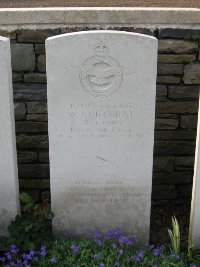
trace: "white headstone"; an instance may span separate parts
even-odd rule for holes
[[[190,224],[189,239],[194,242],[194,248],[196,249],[200,249],[200,111],[199,109],[198,119],[197,136],[196,143],[195,162],[194,169],[193,188],[192,200],[191,207]]]
[[[151,198],[154,127],[157,58],[157,42],[155,38],[143,35],[124,32],[110,31],[90,31],[57,36],[47,39],[46,43],[47,55],[48,99],[50,151],[51,192],[52,206],[55,217],[53,224],[54,232],[64,232],[68,229],[79,234],[85,233],[89,229],[97,228],[105,231],[120,226],[124,231],[137,234],[146,240],[148,239],[149,229]]]
[[[0,235],[7,235],[7,227],[10,222],[17,214],[19,210],[19,205],[18,201],[19,195],[18,190],[17,160],[16,153],[15,128],[13,105],[12,79],[11,68],[10,40],[8,38],[0,37],[0,100],[0,163]]]

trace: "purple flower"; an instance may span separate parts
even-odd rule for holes
[[[143,251],[141,250],[139,250],[137,256],[142,258],[143,256]]]
[[[10,251],[12,254],[16,254],[20,251],[19,250],[16,246],[17,245],[11,245],[10,247]]]
[[[128,242],[128,238],[124,236],[120,236],[118,241],[120,242],[118,243],[125,244]]]
[[[99,230],[97,229],[94,231],[90,229],[87,231],[88,233],[89,238],[93,240],[97,239],[102,240],[103,238],[103,233]]]
[[[120,236],[118,240],[120,244],[123,244],[129,246],[129,247],[134,245],[138,240],[138,238],[137,237],[133,237],[129,239],[128,237],[124,236]]]
[[[97,239],[94,240],[97,245],[102,246],[103,244],[103,242],[101,240]]]
[[[153,250],[153,256],[157,257],[160,253],[160,250],[161,249],[157,248]]]
[[[45,251],[46,250],[46,246],[44,245],[42,245],[40,249],[42,250],[40,251]]]
[[[97,254],[93,255],[93,260],[97,260],[101,255],[101,252],[100,252]]]
[[[101,231],[97,229],[96,229],[94,237],[96,239],[101,239],[103,235]]]
[[[78,254],[80,251],[79,247],[75,244],[74,243],[71,247],[72,250],[74,254]]]
[[[151,250],[154,249],[155,246],[153,244],[148,243],[146,244]]]
[[[36,252],[34,250],[30,250],[29,253],[29,255],[34,256]]]
[[[116,228],[114,231],[115,238],[118,238],[121,234],[122,236],[121,229],[120,228]]]
[[[96,255],[93,255],[93,259],[94,261],[98,259],[98,254],[94,254]]]
[[[197,267],[196,264],[191,264],[190,267]]]
[[[0,262],[5,262],[5,257],[0,257]]]
[[[10,252],[8,252],[4,254],[10,262],[11,258],[12,260],[12,256]]]
[[[135,244],[138,240],[138,238],[137,237],[133,237],[133,238],[128,239],[126,243],[126,245],[130,247],[131,246],[135,245]]]
[[[117,246],[114,242],[112,245],[113,250],[114,249],[118,247]]]
[[[123,249],[119,249],[119,254],[122,255],[123,253]]]
[[[44,257],[46,256],[46,251],[41,251],[40,254],[43,258]]]
[[[114,232],[110,230],[108,231],[107,231],[104,237],[105,240],[110,240],[114,239]]]
[[[54,257],[51,257],[49,261],[52,263],[57,263],[57,259],[54,255]]]
[[[19,266],[22,262],[22,260],[20,259],[19,260],[18,258],[17,263]]]
[[[105,266],[103,262],[100,262],[99,267],[104,267]]]
[[[141,250],[140,249],[137,253],[136,258],[135,256],[136,261],[140,262],[142,260],[143,256],[143,251]]]
[[[29,254],[29,252],[26,256],[27,261],[28,260],[31,260],[32,258],[32,254]],[[45,254],[46,256],[46,251]],[[43,251],[42,253],[44,253]]]
[[[39,254],[43,257],[47,256],[46,255],[46,246],[44,245],[42,245],[40,249],[40,253]]]

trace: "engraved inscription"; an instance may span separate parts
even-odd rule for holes
[[[123,185],[121,181],[111,182],[113,181],[107,181],[103,182],[102,180],[98,180],[94,181],[90,180],[86,180],[82,179],[83,180],[76,180],[74,186],[71,186],[68,190],[68,191],[65,196],[65,201],[69,202],[78,203],[105,203],[103,202],[111,203],[115,203],[119,202],[121,203],[125,203],[129,201],[139,199],[144,197],[145,193],[141,190],[132,185],[126,185],[128,186]]]
[[[134,108],[133,103],[118,103],[108,104],[99,102],[101,103],[96,104],[92,103],[72,103],[67,106],[68,114],[70,121],[69,125],[68,123],[67,134],[68,138],[72,138],[77,137],[82,139],[84,138],[91,139],[96,138],[100,139],[101,138],[105,139],[115,137],[120,137],[131,138],[137,135],[138,138],[142,138],[143,135],[133,127],[134,112]]]
[[[86,92],[95,97],[105,97],[109,96],[113,94],[121,87],[123,79],[123,75],[122,68],[119,63],[112,57],[108,56],[109,50],[105,44],[100,43],[95,46],[94,51],[95,55],[87,59],[84,63],[81,70],[80,75],[80,81],[83,88]]]

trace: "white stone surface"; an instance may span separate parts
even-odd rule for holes
[[[10,30],[23,29],[52,28],[56,28],[64,25],[69,27],[80,26],[104,27],[115,26],[133,26],[138,27],[153,28],[157,27],[164,28],[170,27],[171,28],[200,28],[200,8],[182,8],[136,7],[59,7],[50,7],[48,8],[0,8],[0,28]]]
[[[16,149],[15,132],[13,106],[12,78],[11,71],[10,41],[8,38],[0,37],[0,74],[1,72],[0,81],[0,144],[0,235],[7,235],[7,227],[10,221],[16,216],[19,211],[19,207],[18,198],[19,197],[18,190],[17,164]]]
[[[198,119],[197,136],[196,143],[195,160],[194,171],[193,186],[193,190],[191,207],[190,224],[189,239],[193,241],[194,243],[194,249],[200,249],[200,111],[199,109]]]
[[[53,225],[55,233],[64,232],[68,229],[81,234],[92,228],[106,230],[121,227],[124,231],[137,234],[148,241],[150,214],[152,178],[154,123],[156,80],[157,58],[157,40],[153,37],[137,34],[113,31],[93,31],[61,35],[50,38],[46,40],[47,62],[48,99],[50,154],[51,192],[52,208],[55,215]]]

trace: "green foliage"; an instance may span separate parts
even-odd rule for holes
[[[200,256],[196,254],[195,256],[188,256],[187,253],[182,253],[176,254],[169,250],[167,246],[162,245],[160,246],[147,243],[141,246],[138,237],[133,237],[125,236],[119,228],[102,233],[98,230],[94,233],[90,233],[89,237],[81,238],[70,233],[66,238],[63,237],[56,240],[52,241],[51,246],[44,246],[44,240],[41,240],[41,244],[35,248],[24,252],[21,248],[12,244],[9,249],[0,255],[0,266],[20,266],[43,267],[51,266],[62,267],[66,266],[73,267],[200,267]],[[38,214],[38,210],[35,214],[35,204],[31,205],[31,199],[24,195],[23,202],[24,203],[23,212],[31,214],[34,213],[35,217],[46,217],[43,212]],[[173,231],[170,232],[172,236],[178,236],[179,230],[177,221],[173,217]]]
[[[123,234],[119,228],[103,233],[97,230],[95,233],[90,232],[90,238],[79,238],[70,234],[68,238],[64,238],[53,240],[51,234],[51,226],[50,222],[53,216],[47,199],[43,199],[41,203],[35,204],[28,194],[24,193],[20,195],[22,208],[22,212],[21,216],[17,216],[13,222],[8,227],[11,237],[9,240],[10,247],[5,253],[2,251],[0,257],[0,266],[18,266],[16,262],[21,262],[20,266],[43,267],[50,266],[62,267],[66,266],[75,267],[155,267],[196,267],[200,266],[200,254],[191,255],[192,243],[188,244],[188,253],[180,253],[180,231],[178,222],[175,217],[172,217],[172,230],[168,229],[171,242],[170,251],[167,247],[157,245],[147,244],[140,246],[137,237],[128,237]]]
[[[42,267],[52,266],[61,267],[133,267],[196,267],[200,266],[200,257],[193,258],[189,259],[186,254],[183,253],[179,255],[172,255],[169,250],[162,246],[154,246],[151,244],[147,244],[141,247],[136,244],[132,246],[120,243],[119,240],[107,240],[102,242],[102,244],[97,244],[95,240],[83,239],[66,239],[62,238],[62,239],[55,240],[50,248],[46,248],[45,246],[38,247],[38,250],[27,251],[26,253],[17,252],[17,248],[11,248],[10,252],[12,255],[12,261],[13,265],[8,265],[9,260],[5,261],[3,266],[16,266],[15,263],[19,260],[21,260],[21,266]],[[6,260],[6,253],[4,257]],[[1,257],[0,262],[1,264]]]
[[[45,242],[47,243],[51,241],[51,220],[54,216],[50,209],[50,205],[47,199],[43,199],[41,203],[35,204],[31,198],[27,193],[23,193],[20,195],[21,209],[21,215],[16,216],[15,220],[8,226],[8,230],[10,234],[9,242],[16,245],[20,247],[24,250],[33,249],[38,245]]]
[[[102,267],[112,267],[110,266],[117,267],[159,267],[188,267],[187,259],[183,254],[182,257],[171,256],[169,252],[159,246],[155,246],[151,248],[147,245],[140,247],[138,245],[130,247],[124,244],[119,244],[116,240],[115,245],[117,246],[113,249],[113,242],[108,241],[104,242],[101,246],[97,245],[94,241],[88,240],[63,240],[65,239],[55,241],[51,249],[48,253],[46,258],[43,258],[40,262],[40,267],[45,267],[48,263],[50,258],[55,257],[57,261],[55,265],[57,267],[69,266],[72,267]],[[73,253],[72,248],[73,244],[76,244],[80,251],[79,253]]]
[[[180,252],[180,231],[178,222],[176,218],[176,217],[173,216],[172,219],[172,230],[168,229],[168,233],[170,238],[171,244],[171,248],[170,246],[171,251],[174,255],[178,255]]]
[[[192,250],[194,246],[194,244],[190,239],[188,242],[188,254],[187,254],[190,259],[192,256]]]

